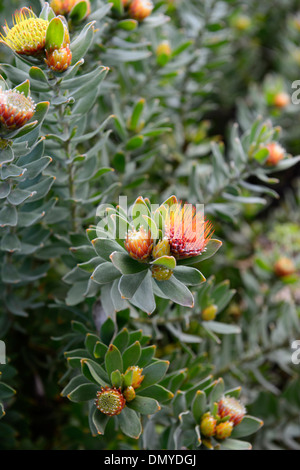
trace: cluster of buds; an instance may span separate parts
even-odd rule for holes
[[[204,414],[201,419],[200,427],[201,433],[207,439],[214,437],[219,440],[223,440],[231,436],[234,427],[238,425],[242,420],[246,412],[245,408],[239,401],[232,397],[223,397],[217,404],[217,411],[215,415],[209,412]]]
[[[3,91],[0,87],[0,122],[1,126],[6,130],[12,130],[20,128],[30,120],[34,114],[35,110],[35,104],[30,96],[25,96],[23,91],[21,93],[17,90],[9,90]]]
[[[148,17],[151,13],[153,9],[153,4],[151,0],[122,0],[123,6],[124,8],[128,9],[128,13],[130,17],[130,18],[134,19],[138,21],[142,21]]]
[[[212,227],[209,221],[205,221],[202,213],[196,211],[195,207],[191,205],[185,205],[177,202],[170,208],[165,207],[166,211],[163,238],[157,240],[155,246],[151,234],[151,230],[147,232],[142,225],[138,230],[132,229],[127,232],[124,245],[127,251],[131,257],[141,262],[151,263],[162,257],[172,257],[180,260],[197,256],[204,252],[207,244],[211,238],[212,234]],[[152,276],[159,281],[164,281],[170,279],[174,271],[167,266],[155,263],[151,265]]]
[[[52,8],[56,15],[68,15],[72,10],[75,5],[82,0],[52,0],[50,4],[51,8]],[[88,0],[84,0],[87,6],[87,12],[86,17],[90,14],[91,10],[90,1]]]
[[[143,374],[142,376],[143,369],[136,366],[130,366],[123,375],[124,378],[128,373],[132,372],[131,385],[125,387],[123,391],[121,387],[118,388],[114,387],[101,387],[101,390],[97,392],[97,396],[95,402],[97,409],[108,416],[114,416],[119,415],[124,408],[127,402],[133,401],[136,396],[136,391],[140,386],[144,378]]]
[[[53,18],[50,22],[46,19],[38,18],[29,8],[23,8],[16,12],[13,18],[13,27],[9,28],[7,24],[4,27],[4,34],[0,34],[0,41],[8,46],[15,52],[21,55],[32,56],[43,60],[46,54],[45,63],[53,70],[59,72],[65,71],[71,63],[72,55],[70,48],[70,39],[68,29],[66,24],[62,22],[60,18]],[[55,28],[64,28],[64,35],[62,43],[59,47],[52,44],[52,40],[49,41],[48,36],[51,37],[51,34],[48,34],[50,28],[52,31],[52,38],[56,37]]]

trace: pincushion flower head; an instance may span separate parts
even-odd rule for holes
[[[95,403],[97,408],[103,413],[109,416],[114,416],[119,415],[125,406],[126,402],[125,398],[121,392],[121,390],[114,387],[110,387],[102,387],[101,390],[97,392],[97,397]]]
[[[134,229],[128,231],[127,234],[124,245],[131,257],[140,261],[146,260],[150,255],[152,250],[153,244],[153,240],[152,240],[150,231],[146,231],[142,225],[138,230]]]
[[[30,96],[25,96],[24,92],[20,92],[16,89],[12,90],[8,90],[4,91],[0,88],[0,120],[1,126],[8,130],[12,130],[20,128],[30,120],[34,114],[35,110],[35,104]]]
[[[64,17],[54,17],[51,21],[47,30],[45,49],[46,51],[46,57],[45,62],[49,68],[56,72],[62,72],[66,70],[70,65],[72,60],[72,53],[70,49],[70,38],[68,28]]]
[[[37,18],[35,14],[28,8],[23,8],[14,14],[13,21],[13,27],[9,28],[7,24],[3,27],[4,34],[0,34],[1,43],[4,43],[19,54],[30,56],[38,56],[42,54],[44,50],[46,38],[46,33],[49,23],[47,20],[41,18]]]
[[[244,405],[238,400],[233,397],[225,396],[218,403],[218,415],[222,418],[229,416],[229,421],[233,423],[234,426],[238,425],[242,420],[246,412]]]
[[[183,205],[180,203],[176,203],[169,208],[165,223],[165,236],[169,241],[171,254],[176,258],[181,259],[197,256],[204,252],[207,244],[211,238],[212,234],[212,226],[210,222],[205,220],[202,211],[197,211],[195,207],[189,204]]]

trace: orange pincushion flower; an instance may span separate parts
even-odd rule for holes
[[[50,4],[51,8],[52,8],[56,15],[68,15],[76,4],[82,0],[52,0]],[[84,0],[87,4],[87,15],[89,15],[91,10],[90,5],[90,1],[88,0]]]
[[[132,384],[131,385],[134,389],[138,388],[141,384],[144,378],[143,374],[142,376],[143,369],[138,367],[139,366],[132,366],[127,369],[125,375],[128,371],[132,370],[133,372]]]
[[[269,152],[269,155],[266,161],[266,164],[269,165],[275,166],[283,159],[284,159],[285,154],[285,150],[284,149],[281,145],[276,142],[272,142],[266,145],[266,147]]]
[[[150,255],[152,251],[153,244],[153,240],[151,239],[151,235],[150,231],[147,233],[142,225],[138,230],[133,229],[128,231],[124,245],[130,256],[135,259],[142,261],[147,259]]]
[[[41,18],[37,18],[35,14],[28,8],[23,8],[16,12],[13,19],[14,24],[12,28],[9,28],[7,24],[3,27],[5,34],[0,34],[1,41],[7,45],[17,53],[30,56],[37,56],[41,54],[45,46],[46,33],[49,23],[48,21]]]
[[[113,388],[107,386],[100,389],[102,390],[97,392],[97,397],[95,403],[97,408],[103,413],[109,416],[119,415],[125,406],[126,402],[125,398],[121,392],[121,389]]]
[[[0,124],[8,130],[13,130],[21,127],[27,122],[31,119],[34,114],[35,110],[35,105],[30,96],[26,97],[23,92],[22,94],[16,90],[12,90],[2,91],[0,87]]]
[[[130,17],[138,21],[142,21],[150,15],[153,9],[153,4],[151,0],[132,0],[132,1],[129,6],[129,13]]]
[[[169,209],[165,224],[165,235],[170,244],[171,254],[180,259],[197,256],[203,252],[212,235],[212,225],[209,221],[205,221],[204,217],[201,211],[197,212],[195,207],[189,204],[184,206],[180,203],[176,203]]]
[[[274,105],[279,108],[283,108],[289,105],[290,103],[290,96],[285,92],[279,92],[281,93],[277,93],[274,98]]]
[[[69,45],[65,45],[67,46],[59,49],[56,49],[52,51],[46,51],[46,57],[45,61],[48,67],[57,72],[62,72],[66,70],[70,66],[72,59],[72,53],[70,50]]]
[[[229,421],[233,423],[234,427],[240,423],[244,416],[246,412],[246,410],[243,404],[239,401],[233,397],[223,397],[218,403],[218,413],[222,419],[223,418],[229,415]]]

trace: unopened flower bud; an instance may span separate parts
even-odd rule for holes
[[[200,428],[201,434],[205,436],[206,437],[211,437],[215,435],[216,427],[217,420],[209,413],[205,413],[207,414],[204,414],[201,421]]]
[[[289,276],[295,273],[296,269],[294,263],[290,258],[286,257],[282,257],[277,260],[277,261],[274,266],[274,269],[275,273],[278,277],[282,277]]]
[[[83,1],[81,0],[52,0],[50,4],[51,8],[52,8],[56,15],[68,15],[76,4],[80,1]],[[90,0],[84,0],[87,5],[87,15],[89,15],[91,10],[90,4]]]
[[[136,394],[135,390],[133,386],[128,386],[123,392],[123,394],[127,402],[129,402],[133,400],[136,396]]]
[[[290,96],[285,92],[280,92],[275,95],[273,101],[274,105],[279,108],[283,108],[289,105],[290,103]]]
[[[223,440],[231,436],[232,431],[234,426],[232,422],[228,421],[221,423],[216,426],[216,430],[215,437],[220,440]]]
[[[119,415],[125,406],[126,401],[120,389],[113,388],[107,387],[102,387],[101,390],[97,392],[97,397],[95,403],[97,408],[103,413],[109,416]]]
[[[166,65],[170,58],[172,53],[171,47],[169,41],[166,40],[166,41],[161,42],[158,46],[156,50],[157,61],[160,66],[162,66]]]
[[[143,369],[138,367],[139,366],[131,366],[126,370],[125,375],[128,371],[132,370],[133,371],[132,382],[131,386],[135,389],[139,388],[144,378],[143,374],[142,376]]]
[[[272,142],[268,144],[267,143],[266,147],[269,152],[269,155],[266,161],[266,164],[271,166],[275,166],[283,159],[284,159],[285,154],[285,150],[284,149],[281,145],[276,142]]]
[[[138,21],[142,21],[150,15],[153,9],[153,4],[151,0],[132,0],[132,1],[129,6],[129,14],[131,18],[136,20]]]
[[[166,238],[162,240],[161,240],[157,243],[153,249],[152,254],[153,258],[155,259],[159,258],[163,256],[170,256],[170,246],[169,242]]]
[[[5,129],[10,130],[16,129],[21,127],[27,122],[31,119],[34,114],[35,110],[35,105],[31,97],[27,96],[27,97],[22,93],[21,93],[16,90],[12,90],[2,91],[0,87],[0,123]]]
[[[152,265],[151,269],[152,275],[152,277],[159,281],[164,281],[169,280],[173,273],[174,272],[170,269],[166,267],[157,265]]]
[[[217,305],[213,304],[204,309],[202,312],[202,320],[207,321],[211,321],[215,319],[216,318],[216,314],[218,310],[218,309]]]
[[[126,239],[124,244],[125,248],[131,257],[137,260],[142,261],[146,260],[150,255],[152,251],[153,244],[153,240],[151,239],[151,235],[150,231],[147,233],[142,225],[139,230],[129,230],[127,234]]]
[[[235,426],[240,423],[244,416],[246,412],[246,410],[243,404],[238,400],[233,397],[229,397],[225,396],[218,402],[218,413],[221,418],[223,418],[227,416],[229,416],[229,421],[233,423],[234,427]]]
[[[59,49],[56,49],[52,51],[46,51],[46,57],[45,61],[48,67],[52,70],[58,72],[63,72],[68,69],[71,63],[72,59],[72,53],[68,45],[65,47],[63,47]]]
[[[246,15],[238,15],[234,17],[231,23],[233,27],[240,31],[244,31],[248,30],[251,25],[251,18]]]

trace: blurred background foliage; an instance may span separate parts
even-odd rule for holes
[[[84,132],[92,137],[75,145],[78,156],[84,154],[98,144],[100,132],[103,145],[95,150],[95,167],[79,168],[84,177],[75,184],[77,200],[75,213],[67,199],[61,144],[50,136],[61,134],[52,107],[42,132],[47,135],[46,151],[55,160],[48,173],[57,178],[47,197],[58,198],[56,210],[43,227],[47,232],[33,258],[36,265],[44,261],[51,262],[46,275],[25,287],[11,286],[10,297],[23,299],[26,315],[2,311],[0,337],[6,341],[9,365],[1,366],[1,381],[9,386],[3,400],[6,414],[0,423],[0,449],[107,449],[147,447],[147,434],[141,443],[116,433],[110,422],[104,437],[92,437],[89,430],[86,404],[71,403],[60,395],[65,382],[66,368],[64,354],[72,320],[83,322],[90,330],[97,331],[107,316],[96,291],[89,294],[83,303],[81,299],[65,301],[69,287],[61,280],[77,263],[88,260],[92,253],[83,231],[96,222],[95,213],[98,202],[117,203],[119,195],[127,195],[131,204],[140,194],[157,203],[174,193],[180,199],[206,203],[206,213],[213,222],[216,236],[223,241],[223,247],[214,258],[203,262],[201,269],[208,281],[195,293],[195,306],[192,310],[160,300],[154,316],[149,318],[137,309],[120,311],[116,318],[119,327],[142,328],[157,346],[157,357],[171,361],[169,374],[182,369],[182,380],[174,391],[196,377],[212,374],[214,378],[223,377],[227,388],[241,387],[248,412],[264,420],[264,426],[251,440],[255,449],[300,449],[300,429],[299,366],[291,362],[293,340],[300,339],[300,253],[300,164],[288,165],[286,160],[271,170],[256,161],[242,161],[249,156],[251,145],[247,138],[257,119],[268,124],[261,134],[263,143],[276,136],[288,155],[300,155],[300,104],[291,103],[292,83],[300,78],[300,9],[297,0],[276,0],[272,2],[227,0],[156,0],[152,21],[143,23],[132,32],[116,28],[117,18],[109,13],[98,21],[96,12],[108,2],[92,0],[90,20],[96,19],[94,39],[79,74],[87,73],[100,64],[110,68],[91,106],[84,111]],[[1,25],[10,20],[15,9],[28,5],[39,14],[40,1],[0,0]],[[159,59],[156,48],[166,40],[170,46],[171,57]],[[16,64],[10,51],[0,45],[0,63]],[[202,315],[205,308],[211,304],[218,305],[217,316],[207,321]],[[157,446],[163,448],[161,428],[167,421],[157,419]],[[292,261],[293,269],[286,273],[277,263],[284,258]],[[31,90],[35,99],[48,99],[44,93]],[[99,133],[94,133],[110,114],[114,115]],[[284,105],[275,101],[277,95],[289,96]],[[114,169],[99,177],[97,168]],[[138,122],[133,121],[133,113],[141,106]],[[81,23],[70,34],[76,35],[84,27]]]

